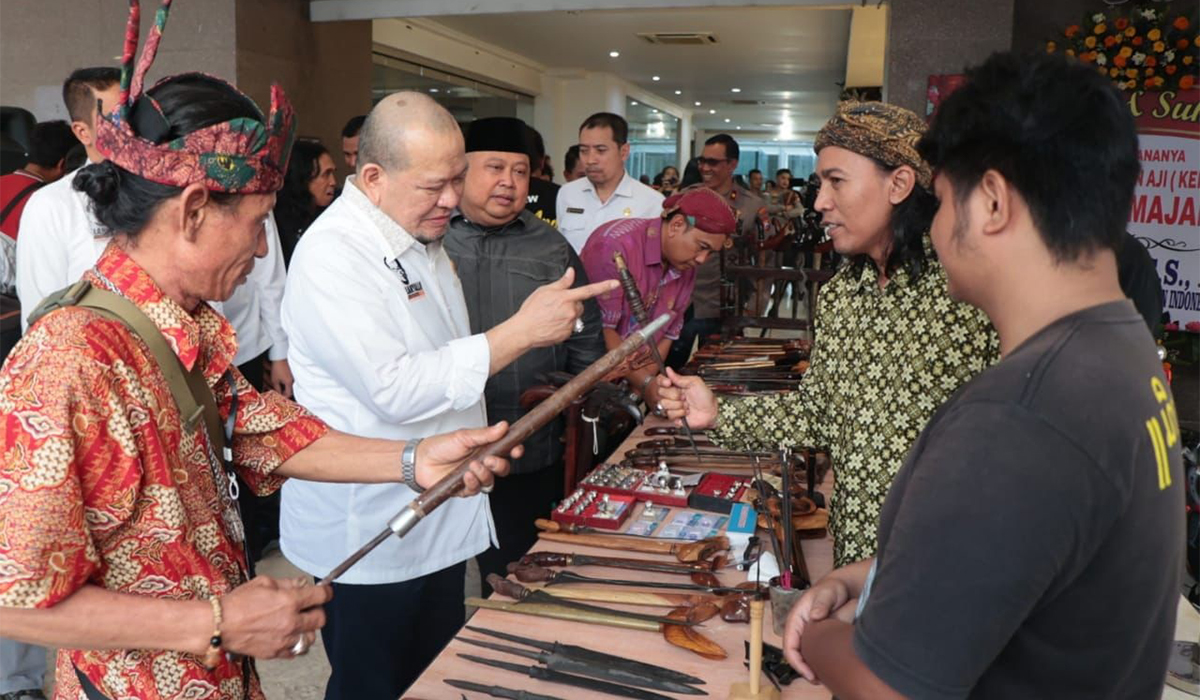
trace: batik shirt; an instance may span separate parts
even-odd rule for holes
[[[904,269],[897,271],[882,290],[878,285],[878,269],[872,264],[847,264],[820,290],[811,363],[797,392],[719,401],[717,427],[711,434],[716,442],[735,449],[777,449],[780,445],[828,447],[836,476],[830,507],[830,533],[834,540],[834,566],[842,566],[874,555],[880,507],[904,458],[930,416],[959,386],[998,359],[998,339],[983,312],[949,299],[944,269],[933,260],[915,282]]]
[[[225,594],[245,581],[243,545],[226,530],[218,488],[229,488],[209,444],[202,420],[193,431],[185,431],[168,385],[148,348],[122,324],[84,308],[71,307],[45,315],[17,344],[0,375],[0,607],[50,608],[87,584],[126,594],[191,601]],[[84,280],[132,300],[156,325],[187,369],[199,363],[216,397],[223,421],[231,409],[231,388],[223,377],[228,369],[236,385],[238,407],[232,444],[234,461],[246,482],[260,495],[276,490],[283,480],[271,474],[280,464],[327,432],[325,424],[277,393],[257,393],[231,363],[237,351],[234,331],[226,320],[204,303],[191,315],[164,294],[145,272],[121,250],[111,243]],[[84,651],[65,649],[58,651],[56,699],[82,699],[73,665],[110,698],[262,699],[258,680],[252,669],[246,678],[241,662],[224,661],[210,673],[196,655],[166,651],[131,650]]]

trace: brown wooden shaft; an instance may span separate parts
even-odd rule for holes
[[[454,470],[418,496],[411,505],[423,517],[464,488],[463,479],[471,462],[490,456],[506,456],[515,448],[567,408],[573,400],[599,382],[670,320],[670,316],[665,314],[628,337],[622,343],[595,362],[511,425],[504,437],[494,443],[478,448]]]

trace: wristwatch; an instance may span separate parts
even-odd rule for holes
[[[415,470],[416,450],[423,438],[415,438],[408,441],[402,451],[401,458],[402,475],[405,485],[417,493],[423,493],[426,489],[418,484],[416,480]]]

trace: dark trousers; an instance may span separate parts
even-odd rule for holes
[[[256,496],[239,476],[239,494],[238,503],[246,534],[246,549],[252,573],[256,561],[261,558],[267,545],[274,540],[279,540],[280,497],[278,492],[265,496]],[[265,390],[264,362],[268,356],[264,353],[237,367],[252,386],[260,392]]]
[[[507,564],[518,560],[537,541],[537,530],[534,524],[535,518],[549,518],[553,503],[563,497],[563,465],[560,459],[556,464],[531,473],[516,474],[496,480],[495,490],[489,495],[491,509],[501,548],[491,548],[477,556],[482,583],[483,597],[489,596],[492,590],[485,580],[489,572],[505,576]]]
[[[710,318],[698,319],[694,317],[694,306],[689,306],[685,314],[685,321],[680,333],[679,338],[672,343],[668,355],[665,359],[665,364],[678,372],[688,361],[692,353],[692,347],[698,335],[703,340],[706,336],[720,332],[720,318]]]
[[[410,581],[373,585],[333,584],[333,598],[325,605],[326,623],[321,635],[332,671],[326,689],[325,700],[397,700],[457,633],[465,621],[464,592],[465,562]]]

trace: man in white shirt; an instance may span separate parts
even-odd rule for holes
[[[96,261],[110,239],[98,235],[102,231],[89,210],[87,195],[72,188],[75,171],[36,191],[30,198],[22,214],[16,254],[16,287],[22,310],[22,331],[28,328],[27,316],[46,296],[76,281]],[[98,103],[105,114],[118,105],[120,69],[108,67],[95,67],[75,70],[63,84],[63,99],[71,120],[71,128],[86,150],[89,162],[96,163],[104,159],[94,145]]]
[[[570,181],[559,189],[557,203],[557,226],[578,254],[592,233],[602,224],[621,218],[655,218],[661,214],[663,195],[629,176],[624,167],[629,155],[628,125],[625,119],[615,114],[602,112],[591,115],[581,125],[579,135],[579,155],[585,169],[585,177]]]
[[[360,134],[357,169],[342,193],[307,230],[292,258],[282,307],[297,400],[332,426],[375,438],[417,437],[450,428],[485,425],[483,394],[487,378],[531,348],[557,344],[569,337],[582,311],[582,300],[617,287],[613,280],[572,289],[573,273],[537,289],[512,317],[484,333],[472,335],[461,285],[441,240],[462,193],[467,163],[462,132],[450,114],[425,95],[405,91],[388,96],[373,108]],[[387,540],[335,583],[322,636],[332,669],[326,699],[395,700],[462,626],[465,561],[488,548],[495,536],[486,499],[481,496],[447,502],[404,538]],[[340,487],[297,481],[283,488],[280,544],[287,559],[314,576],[321,576],[377,533],[416,492],[406,485]]]

